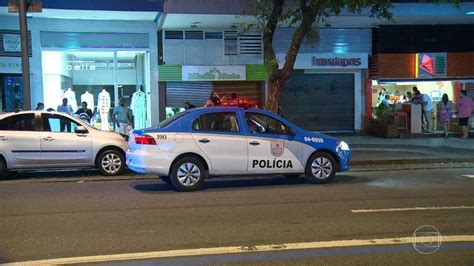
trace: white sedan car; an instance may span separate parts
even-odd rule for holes
[[[79,119],[64,113],[39,111],[23,111],[15,113],[0,113],[0,175],[13,170],[25,170],[45,168],[80,168],[87,167],[98,168],[103,175],[116,175],[121,173],[125,165],[125,153],[128,147],[126,137],[116,133],[100,131]]]

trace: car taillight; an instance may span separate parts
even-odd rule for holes
[[[135,142],[136,144],[147,145],[157,145],[156,141],[155,140],[152,136],[146,135],[142,135],[138,136],[135,136]]]

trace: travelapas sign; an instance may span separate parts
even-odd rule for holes
[[[211,81],[218,80],[222,81],[229,80],[246,80],[246,66],[182,66],[182,80],[191,81]]]
[[[349,67],[357,67],[361,66],[361,58],[340,58],[336,57],[332,58],[321,58],[317,56],[313,56],[312,59],[312,65],[315,66],[328,66]]]

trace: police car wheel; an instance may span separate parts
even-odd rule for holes
[[[307,180],[311,183],[317,183],[322,184],[327,183],[335,176],[336,172],[336,163],[334,159],[330,154],[323,152],[318,152],[313,154],[308,161],[306,168],[306,176]]]
[[[164,183],[169,184],[171,183],[170,178],[169,176],[159,176],[159,177]]]
[[[110,149],[111,150],[106,150],[102,152],[98,158],[97,163],[97,167],[101,173],[102,175],[109,176],[116,175],[120,174],[123,170],[124,169],[125,161],[124,155],[120,152],[118,150]]]
[[[200,189],[203,184],[204,180],[205,170],[202,162],[198,159],[194,157],[184,157],[176,162],[173,166],[171,170],[170,180],[174,188],[178,191],[194,191]]]

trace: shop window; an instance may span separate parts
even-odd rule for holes
[[[165,31],[165,39],[183,39],[183,31]]]

